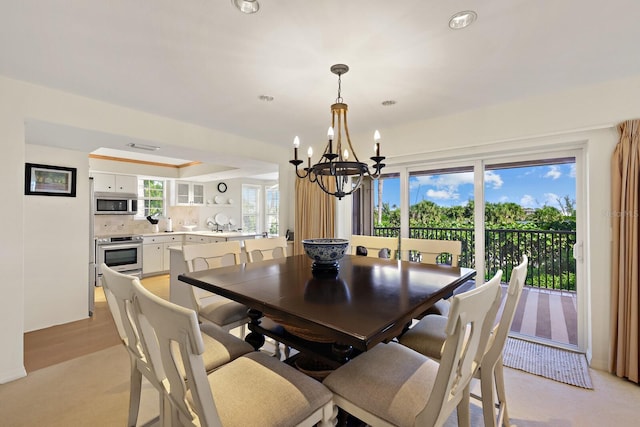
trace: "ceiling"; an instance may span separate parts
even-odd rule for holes
[[[320,1],[262,0],[259,13],[246,16],[233,7],[230,0],[114,0],[95,2],[65,0],[0,0],[0,74],[18,79],[287,147],[298,134],[303,144],[323,139],[330,121],[329,108],[337,96],[337,78],[328,69],[335,63],[349,64],[350,71],[342,77],[342,96],[350,108],[349,127],[352,134],[382,131],[401,123],[441,116],[514,100],[640,74],[640,57],[636,43],[640,38],[640,3],[636,0],[494,0],[490,1],[452,0],[324,0]],[[454,13],[471,8],[477,12],[478,20],[464,30],[450,30],[447,22]],[[169,155],[184,160],[203,160],[183,155]],[[275,98],[270,103],[259,99],[262,94]],[[385,100],[396,100],[396,105],[382,106]],[[122,148],[120,141],[103,147]]]

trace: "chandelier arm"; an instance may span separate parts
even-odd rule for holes
[[[344,122],[345,134],[347,139],[348,145],[352,155],[353,155],[356,162],[360,162],[350,140],[350,136],[348,128],[347,117],[347,113],[345,110],[344,117]]]

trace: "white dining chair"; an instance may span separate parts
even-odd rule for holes
[[[285,237],[280,236],[278,237],[255,239],[250,239],[244,240],[244,247],[246,252],[247,258],[249,262],[255,262],[286,257],[288,256],[288,243]],[[273,342],[275,349],[274,356],[280,359],[283,352],[285,358],[288,358],[290,354],[290,348],[282,343],[284,350],[282,353],[280,347],[281,343],[275,340],[267,339]]]
[[[475,376],[481,380],[481,396],[473,396],[482,401],[485,427],[501,425],[506,427],[510,425],[507,409],[506,393],[504,381],[502,354],[506,341],[524,285],[526,279],[528,258],[523,254],[521,263],[512,270],[506,297],[499,312],[498,321],[492,330],[488,345]],[[445,338],[445,326],[448,320],[445,316],[431,315],[425,317],[399,338],[400,343],[409,347],[435,360],[440,360]],[[494,408],[498,408],[497,415]]]
[[[500,276],[495,276],[487,284],[452,297],[451,311],[446,327],[446,338],[440,363],[398,343],[378,344],[374,348],[359,355],[330,374],[323,382],[333,392],[336,405],[371,426],[441,426],[457,406],[458,426],[470,426],[469,403],[469,385],[479,359],[484,352],[500,298]]]
[[[459,264],[459,259],[462,253],[462,242],[460,241],[431,239],[401,238],[400,241],[401,259],[408,261],[418,258],[419,262],[430,264],[438,264],[440,258],[446,258],[449,265],[456,268]],[[448,315],[450,304],[447,298],[438,301],[421,315],[420,317],[430,314]],[[470,282],[472,287],[476,284]],[[466,288],[469,286],[462,285]]]
[[[248,239],[244,240],[244,246],[247,256],[248,261],[251,262],[274,259],[288,256],[287,241],[285,237],[281,236],[277,237],[256,239]]]
[[[129,354],[131,368],[130,377],[130,389],[129,412],[127,426],[136,426],[139,409],[141,393],[142,375],[159,391],[160,425],[163,425],[164,401],[164,388],[153,371],[153,367],[150,362],[150,356],[146,354],[140,342],[140,331],[137,324],[134,320],[132,305],[136,287],[142,287],[137,277],[122,274],[102,264],[102,282],[106,300],[122,342]],[[209,372],[239,356],[253,351],[252,347],[243,341],[212,325],[202,326],[201,330],[204,334],[203,341],[205,348],[203,361],[205,369]]]
[[[240,336],[244,338],[245,326],[249,321],[247,314],[247,307],[237,302],[192,286],[188,285],[176,288],[176,292],[188,292],[187,298],[182,300],[192,301],[190,308],[196,311],[201,321],[215,324],[227,331],[240,327]],[[241,244],[238,240],[204,244],[184,245],[182,249],[183,257],[189,272],[211,269],[240,263]]]
[[[358,255],[358,248],[361,247],[366,249],[366,256],[371,257],[381,257],[381,254],[386,253],[387,256],[382,256],[392,259],[396,259],[399,240],[397,237],[384,237],[360,235],[351,235],[350,240],[350,248],[349,253],[352,255]]]
[[[161,299],[143,288],[136,290],[134,310],[142,331],[142,344],[153,357],[154,366],[161,362],[163,376],[158,380],[163,383],[171,406],[171,425],[207,427],[232,426],[334,426],[337,413],[330,391],[320,383],[282,362],[261,352],[255,352],[242,356],[207,374],[204,368],[203,357],[204,347],[201,336],[198,332],[198,318],[194,311]]]

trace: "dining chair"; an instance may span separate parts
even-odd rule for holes
[[[475,376],[481,380],[481,396],[472,396],[482,401],[485,427],[501,425],[505,427],[510,426],[507,410],[506,393],[504,384],[503,363],[502,355],[505,344],[526,279],[528,258],[523,254],[520,264],[512,269],[506,297],[499,312],[498,321],[493,328],[486,350]],[[445,339],[445,325],[448,320],[445,316],[433,315],[426,316],[399,338],[399,342],[435,360],[439,360]],[[495,411],[496,406],[498,410],[497,417]]]
[[[358,247],[366,248],[366,256],[371,257],[384,257],[396,260],[398,247],[398,237],[384,237],[360,235],[352,235],[350,239],[350,255],[358,255]],[[380,256],[386,252],[386,256]]]
[[[171,425],[207,427],[212,426],[307,426],[318,425],[324,427],[333,426],[337,411],[333,403],[331,392],[322,384],[280,361],[261,352],[254,352],[244,355],[208,374],[204,369],[203,356],[204,348],[202,338],[198,331],[198,318],[194,311],[161,299],[145,289],[136,289],[134,311],[142,331],[142,344],[153,357],[153,365],[161,364],[162,368],[154,371],[164,376],[158,378],[164,385],[171,408]]]
[[[271,238],[251,239],[244,240],[244,246],[247,256],[248,262],[255,262],[264,260],[268,260],[286,257],[288,256],[288,244],[285,237],[280,236]],[[275,348],[274,356],[280,359],[282,354],[280,347],[281,343],[277,341],[273,340]],[[283,344],[285,358],[288,358],[290,354],[290,348]]]
[[[185,300],[192,302],[190,308],[196,311],[201,321],[215,324],[227,331],[240,326],[240,336],[244,338],[245,324],[249,322],[246,306],[216,294],[191,286],[187,285],[176,288],[176,292],[189,292]],[[189,272],[211,269],[240,263],[241,245],[239,240],[204,244],[184,245],[182,251],[184,260]]]
[[[336,405],[369,425],[378,426],[441,426],[457,406],[458,426],[470,426],[469,403],[469,390],[470,382],[487,342],[500,298],[500,276],[496,275],[484,285],[452,297],[450,316],[446,325],[446,338],[440,363],[396,342],[382,343],[356,357],[331,373],[323,382],[333,392]]]
[[[136,287],[143,287],[136,277],[120,273],[103,264],[102,269],[102,283],[107,303],[115,323],[122,342],[129,354],[131,367],[130,380],[130,398],[129,405],[128,426],[135,426],[138,416],[141,392],[142,375],[158,390],[160,399],[160,425],[163,425],[164,403],[164,388],[153,371],[148,353],[146,354],[140,342],[140,331],[137,324],[134,320],[132,305]],[[205,369],[209,372],[243,354],[253,351],[252,347],[243,341],[212,325],[202,325],[203,341],[205,347],[204,358]]]
[[[244,240],[244,245],[247,256],[248,262],[254,262],[262,260],[267,260],[284,257],[288,256],[286,237],[280,236],[278,237],[255,239],[250,239]]]
[[[459,259],[462,252],[462,241],[428,239],[406,238],[400,238],[401,259],[408,261],[418,260],[420,262],[430,264],[438,264],[440,259],[446,258],[446,263],[456,268],[459,264]],[[421,315],[421,317],[430,314],[447,315],[450,304],[447,298],[438,301]],[[469,282],[474,286],[474,282]]]

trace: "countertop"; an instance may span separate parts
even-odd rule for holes
[[[201,236],[222,237],[226,238],[231,237],[250,237],[261,236],[263,233],[236,232],[221,232],[205,230],[199,231],[193,230],[195,231],[180,231],[168,232],[146,233],[141,234],[144,237],[162,236],[177,235],[196,235]]]

